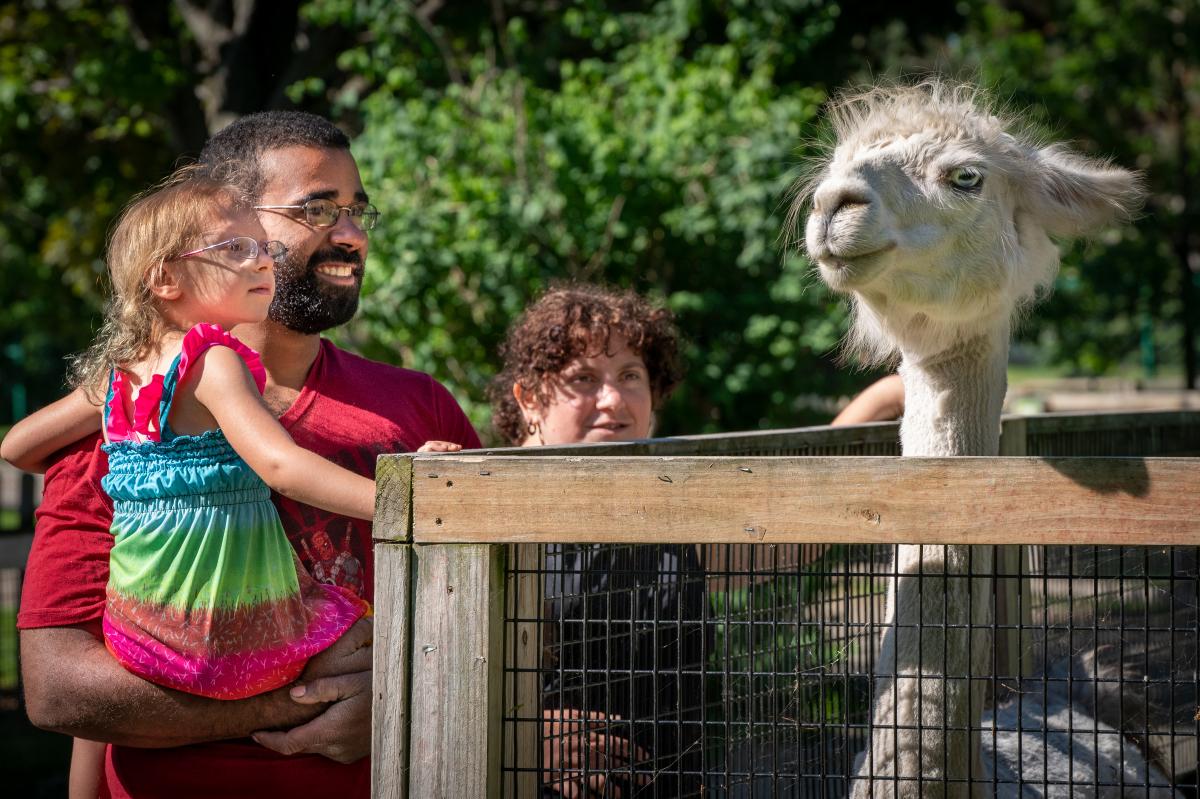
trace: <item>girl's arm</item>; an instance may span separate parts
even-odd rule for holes
[[[318,455],[297,445],[265,405],[244,362],[231,348],[218,346],[209,349],[195,369],[199,374],[194,387],[194,398],[208,409],[232,446],[247,463],[271,488],[292,499],[342,515],[371,520],[374,514],[375,481],[338,466]]]
[[[100,407],[92,404],[82,389],[76,389],[71,394],[32,414],[14,425],[0,443],[0,457],[20,469],[30,472],[45,472],[49,456],[63,448],[99,430],[101,421]]]

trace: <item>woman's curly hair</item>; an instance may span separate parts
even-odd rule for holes
[[[518,384],[544,404],[550,400],[552,379],[576,359],[610,351],[610,341],[614,335],[624,338],[632,351],[641,357],[648,371],[653,406],[656,410],[682,379],[679,339],[673,315],[669,310],[655,306],[633,291],[612,289],[590,284],[571,284],[552,288],[528,308],[509,330],[505,341],[499,349],[504,366],[489,387],[488,394],[493,406],[493,424],[502,437],[516,446],[527,434],[524,418],[513,394],[513,386]]]

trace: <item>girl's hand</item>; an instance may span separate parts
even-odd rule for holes
[[[418,453],[441,452],[456,452],[462,450],[462,446],[456,443],[437,440],[429,440],[416,450]]]

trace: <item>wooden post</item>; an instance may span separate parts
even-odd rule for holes
[[[541,688],[538,670],[541,666],[542,642],[539,633],[543,591],[544,545],[517,544],[510,547],[509,556],[515,567],[506,587],[506,603],[510,621],[505,630],[506,667],[512,670],[505,673],[505,716],[513,718],[504,731],[504,768],[516,775],[506,786],[505,795],[520,797],[537,796],[539,791],[538,751],[541,746]]]
[[[378,542],[375,546],[375,587],[376,615],[373,650],[372,757],[372,796],[378,799],[406,799],[408,762],[408,676],[411,647],[411,544]]]
[[[413,612],[409,796],[434,799],[465,797],[499,797],[501,784],[501,692],[503,676],[504,547],[499,545],[450,545],[418,545],[414,547],[416,585]]]
[[[411,532],[412,456],[380,457],[376,471],[377,492],[375,521],[373,525],[375,601],[373,660],[372,737],[372,796],[378,799],[407,799],[408,746],[409,660],[411,651],[412,559]]]
[[[1025,547],[1021,545],[1001,545],[996,547],[995,567],[996,573],[996,625],[1019,625],[1020,629],[997,629],[996,642],[996,673],[1009,677],[1023,677],[1022,671],[1028,671],[1030,654],[1024,647],[1031,618],[1029,605],[1030,597],[1026,578],[1015,575],[1028,575]],[[1008,417],[1003,420],[999,455],[1011,457],[1024,457],[1027,453],[1027,421],[1025,417]],[[996,684],[993,700],[999,702],[1019,686],[1004,686]]]

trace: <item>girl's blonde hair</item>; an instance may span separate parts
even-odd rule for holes
[[[166,332],[161,311],[152,290],[162,279],[165,264],[196,246],[199,238],[216,213],[253,212],[249,200],[232,184],[235,177],[223,171],[219,178],[203,166],[194,164],[180,168],[158,184],[133,198],[118,217],[109,239],[107,253],[110,293],[100,334],[90,348],[73,359],[69,381],[73,387],[82,387],[93,401],[101,402],[110,370],[124,368],[151,355],[159,338]]]

